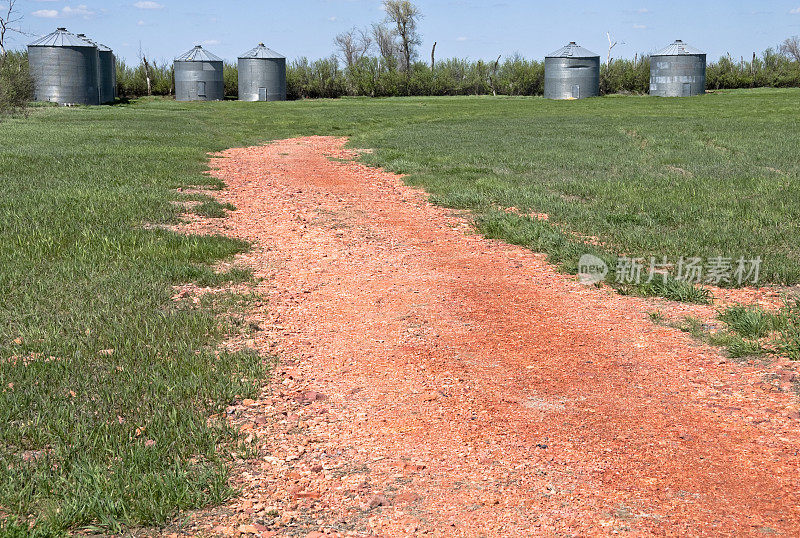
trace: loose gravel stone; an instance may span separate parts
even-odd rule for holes
[[[228,505],[191,514],[182,528],[198,534],[234,535],[241,530],[292,536],[482,536],[589,535],[629,532],[639,535],[743,535],[770,529],[779,535],[800,535],[800,438],[796,397],[775,384],[791,382],[797,365],[737,364],[676,330],[651,323],[647,314],[657,308],[669,316],[714,309],[621,296],[581,284],[548,265],[542,255],[478,236],[463,216],[429,204],[424,193],[403,184],[401,177],[352,161],[359,153],[345,148],[345,138],[308,137],[225,151],[212,159],[212,173],[228,185],[217,197],[238,207],[225,220],[190,216],[182,231],[225,234],[253,242],[255,248],[235,260],[262,278],[256,290],[261,297],[246,321],[264,329],[248,337],[259,351],[282,358],[261,398],[227,410],[226,419],[235,425],[249,424],[258,454],[235,463],[231,481],[243,494]]]

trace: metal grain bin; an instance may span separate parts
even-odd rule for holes
[[[58,28],[56,31],[28,45],[30,71],[35,83],[35,100],[54,102],[64,105],[80,104],[87,105],[100,105],[99,80],[99,53],[97,47],[88,41],[68,32],[65,28]]]
[[[278,53],[268,48],[261,42],[257,47],[241,55],[238,59],[238,75],[239,101],[286,101],[286,58]]]
[[[175,94],[177,101],[211,101],[224,99],[223,60],[198,45],[192,49],[174,60]]]
[[[676,40],[673,44],[650,56],[651,71],[650,94],[663,97],[685,97],[704,94],[706,87],[706,54],[688,45],[680,40]]]
[[[578,99],[599,96],[600,56],[572,42],[549,55],[545,59],[545,70],[544,97],[550,99]]]
[[[117,84],[116,59],[112,49],[102,44],[98,44],[98,49],[100,65],[100,88],[101,102],[106,103],[113,102],[117,96]]]
[[[78,34],[78,37],[88,41],[97,47],[99,61],[98,68],[100,104],[113,103],[117,96],[116,61],[112,49],[102,44],[100,44],[88,38],[83,34]]]

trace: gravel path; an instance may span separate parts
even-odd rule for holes
[[[185,229],[196,232],[218,232],[255,241],[255,249],[238,260],[266,278],[257,290],[267,299],[250,315],[266,329],[248,343],[283,358],[261,399],[230,408],[230,419],[251,435],[254,457],[236,463],[235,479],[244,495],[227,506],[194,514],[182,529],[190,533],[320,536],[319,531],[334,535],[530,536],[537,534],[674,534],[800,535],[800,469],[797,398],[789,389],[797,378],[793,367],[737,364],[677,331],[648,321],[648,302],[581,285],[547,265],[541,255],[476,236],[464,218],[427,203],[424,194],[403,184],[400,177],[353,162],[344,138],[310,137],[227,151],[212,160],[212,169],[229,187],[218,196],[239,208],[223,221],[195,221]]]

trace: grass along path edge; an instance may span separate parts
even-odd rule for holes
[[[209,287],[246,277],[242,273],[220,276],[212,266],[248,247],[224,237],[186,237],[162,228],[180,219],[173,188],[219,186],[205,175],[207,153],[305,134],[349,136],[353,147],[376,148],[364,161],[409,175],[406,181],[426,189],[435,203],[473,211],[484,234],[550,251],[553,261],[569,268],[585,251],[603,253],[544,225],[491,208],[514,207],[525,213],[545,213],[565,227],[640,256],[765,253],[765,283],[790,285],[800,283],[797,198],[798,90],[758,90],[749,92],[724,92],[693,99],[618,98],[566,103],[533,98],[471,98],[348,99],[277,103],[183,103],[147,98],[116,106],[32,109],[28,117],[4,119],[0,133],[0,379],[0,509],[7,519],[38,520],[43,530],[94,528],[107,532],[131,525],[159,524],[178,510],[217,501],[225,495],[225,462],[217,447],[233,440],[231,431],[208,424],[205,418],[256,388],[267,364],[247,352],[217,356],[217,345],[230,329],[212,308],[172,301],[172,287],[190,282]],[[203,199],[206,214],[218,215],[229,209]]]

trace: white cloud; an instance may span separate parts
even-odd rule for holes
[[[456,41],[463,42],[468,40],[468,38],[464,36],[461,36],[457,38]]]
[[[638,15],[639,14],[645,14],[650,13],[650,10],[647,8],[641,8],[637,10]]]
[[[74,7],[70,6],[66,6],[60,10],[50,9],[43,9],[32,12],[32,16],[40,18],[57,18],[80,17],[87,19],[95,15],[97,13],[89,9],[87,5],[81,4]]]
[[[211,39],[209,40],[204,40],[202,43],[202,45],[211,46],[218,45],[222,42],[219,40],[215,39]]]
[[[81,4],[75,7],[66,6],[62,9],[61,14],[66,17],[73,16],[81,16],[87,18],[95,14],[95,12],[90,10],[86,5]]]
[[[642,30],[643,29],[647,29],[647,25],[639,24],[634,24],[633,27],[634,29],[638,29]]]
[[[140,20],[137,22],[137,26],[145,26],[145,24],[146,24],[144,20]]]
[[[43,10],[38,10],[33,12],[32,14],[34,17],[45,18],[56,18],[59,16],[59,12],[56,10],[41,9]]]
[[[332,16],[328,18],[328,21],[333,22],[337,21],[337,16]]]
[[[800,7],[796,7],[798,8],[791,9],[790,12],[792,14],[800,14]]]
[[[138,1],[132,5],[139,9],[150,10],[156,10],[163,9],[165,6],[154,1]]]

